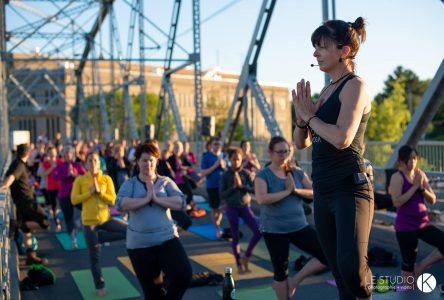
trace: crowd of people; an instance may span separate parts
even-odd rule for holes
[[[10,166],[0,190],[9,188],[16,207],[19,230],[24,234],[28,263],[48,264],[48,260],[38,256],[32,246],[32,233],[38,230],[62,231],[59,209],[63,213],[64,228],[71,238],[72,248],[78,247],[77,234],[83,225],[95,287],[99,296],[104,296],[106,291],[99,260],[102,243],[125,239],[128,255],[146,299],[181,299],[191,281],[192,267],[179,236],[180,231],[190,227],[195,209],[193,190],[205,179],[206,194],[217,239],[222,239],[221,221],[225,212],[231,231],[231,248],[239,276],[251,272],[249,262],[259,241],[263,237],[268,250],[273,270],[273,287],[279,300],[292,299],[303,279],[329,268],[335,279],[340,299],[371,299],[373,279],[367,256],[374,209],[374,189],[364,159],[364,134],[370,114],[371,103],[363,80],[355,74],[353,61],[366,35],[364,19],[358,18],[353,22],[327,21],[313,32],[312,41],[320,70],[330,75],[332,82],[323,89],[317,102],[312,101],[309,81],[300,80],[292,94],[297,121],[292,140],[298,150],[312,146],[312,169],[311,180],[293,158],[294,150],[293,143],[280,136],[272,137],[268,146],[269,162],[263,167],[252,151],[248,140],[241,141],[240,147],[222,148],[221,138],[213,137],[206,142],[206,150],[200,159],[190,150],[190,144],[179,141],[169,143],[162,149],[156,140],[100,144],[98,140],[88,143],[76,142],[64,145],[59,137],[52,143],[43,139],[35,146],[24,144],[18,145],[15,159]],[[424,172],[418,168],[419,153],[412,147],[406,145],[399,150],[398,169],[391,178],[389,186],[390,201],[397,209],[395,229],[402,256],[402,276],[417,277],[428,268],[444,259],[444,233],[430,223],[425,203],[436,203],[436,197]],[[313,256],[295,276],[288,277],[290,243]],[[421,262],[416,263],[418,238],[437,248]],[[239,242],[239,222],[240,218],[251,231],[247,249],[242,253]],[[314,203],[314,226],[308,224],[303,206],[306,201]],[[260,209],[259,221],[251,207],[252,193]],[[37,203],[35,187],[43,194],[46,210]],[[111,212],[114,208],[121,218],[113,218]]]

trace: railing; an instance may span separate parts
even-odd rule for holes
[[[20,299],[18,263],[16,248],[11,242],[10,221],[13,214],[11,199],[10,195],[8,191],[0,191],[0,275],[1,299],[7,300],[12,299]],[[0,175],[4,178],[6,168],[10,164],[9,154],[5,160],[4,167]]]

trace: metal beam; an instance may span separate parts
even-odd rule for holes
[[[242,106],[242,99],[247,96],[244,93],[250,88],[254,97],[256,98],[256,102],[259,107],[263,117],[272,136],[277,134],[282,136],[282,133],[275,119],[274,114],[271,109],[262,90],[259,85],[256,78],[258,59],[273,12],[275,6],[276,0],[263,0],[262,4],[253,34],[242,69],[237,87],[236,88],[234,97],[229,110],[222,137],[222,143],[230,145],[235,130],[237,125],[237,120],[232,123],[232,117],[236,106],[238,105]],[[244,115],[244,120],[246,120],[248,116]],[[229,129],[231,133],[229,136]]]
[[[436,113],[439,107],[444,101],[444,59],[443,59],[435,75],[423,96],[404,133],[397,145],[385,167],[388,168],[393,168],[395,167],[399,149],[404,145],[417,145]]]
[[[10,49],[9,48],[9,52],[13,52],[13,50],[17,47],[24,41],[31,36],[36,32],[42,27],[53,20],[54,19],[56,19],[58,15],[62,13],[62,11],[70,6],[74,1],[75,0],[72,0],[55,14],[47,18],[43,23],[38,26],[30,33],[29,34]]]
[[[203,106],[202,83],[202,76],[201,53],[201,42],[200,19],[200,0],[192,0],[193,10],[193,51],[192,59],[195,63],[194,72],[194,94],[195,116],[195,136],[196,148],[195,152],[198,157],[201,157],[202,150],[202,128]]]
[[[22,93],[38,111],[42,111],[42,108],[38,103],[28,92],[20,83],[14,76],[15,75],[11,74],[10,73],[9,78],[17,87]]]
[[[81,58],[78,68],[77,68],[80,73],[82,73],[91,50],[91,46],[94,40],[96,35],[100,29],[103,22],[105,18],[109,11],[110,6],[111,6],[114,1],[110,0],[105,4],[101,6],[98,18],[96,20],[91,30],[86,37],[86,45]]]
[[[45,106],[46,109],[51,106],[54,100],[57,99],[58,96],[61,97],[63,102],[66,103],[66,99],[64,94],[59,88],[53,80],[49,75],[50,74],[45,74],[44,77],[49,83],[57,93],[58,95],[51,98]]]

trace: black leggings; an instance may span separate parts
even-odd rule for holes
[[[274,280],[280,282],[285,281],[288,276],[289,255],[290,243],[296,246],[303,251],[317,258],[322,264],[327,265],[327,261],[322,251],[315,230],[309,225],[298,231],[287,233],[269,233],[263,232],[263,236],[268,250],[269,252],[274,272]]]
[[[373,189],[367,184],[352,186],[341,186],[342,190],[338,189],[327,193],[322,193],[322,191],[314,190],[314,213],[316,228],[321,246],[326,256],[329,265],[335,278],[341,300],[360,298],[365,298],[371,296],[372,273],[368,265],[368,258],[367,256],[369,236],[373,218],[374,208]]]
[[[130,260],[140,284],[143,290],[145,299],[160,299],[177,300],[181,299],[190,283],[192,275],[192,269],[186,253],[179,239],[173,238],[158,246],[135,249],[127,249]],[[153,283],[160,275],[162,270],[167,279],[166,292],[163,289],[163,285]]]
[[[413,272],[417,254],[418,250],[418,238],[433,246],[437,248],[444,256],[444,232],[440,230],[436,227],[432,225],[429,225],[425,227],[416,231],[396,231],[396,235],[400,249],[401,254],[403,261],[401,269],[407,272]]]

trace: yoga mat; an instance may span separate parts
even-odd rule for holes
[[[247,288],[239,288],[241,289],[236,288],[236,299],[245,300],[251,299],[258,300],[271,300],[276,299],[276,296],[274,291],[270,284],[267,286],[263,286]],[[222,298],[223,292],[224,291],[220,290],[219,289],[218,294]]]
[[[273,274],[269,271],[263,268],[256,265],[250,261],[249,267],[252,272],[241,275],[237,275],[237,268],[234,257],[231,253],[226,252],[220,253],[197,255],[189,257],[191,259],[199,264],[212,271],[219,274],[224,274],[226,267],[231,267],[233,270],[233,276],[235,281],[237,280],[252,279],[257,278],[272,277]]]
[[[208,212],[211,212],[211,209],[208,202],[199,202],[198,204],[197,202],[197,207],[203,209]]]
[[[40,204],[45,204],[46,201],[45,200],[44,196],[37,196],[36,199],[37,203]]]
[[[188,228],[188,231],[192,232],[198,235],[207,239],[215,241],[217,240],[215,227],[214,226],[213,224],[205,224],[201,225],[193,225]]]
[[[96,290],[91,272],[89,269],[74,271],[70,272],[84,300],[101,299],[124,299],[140,297],[142,296],[137,290],[124,276],[117,267],[104,267],[102,271],[106,286],[106,294],[103,298],[96,295]]]
[[[268,261],[270,261],[270,258],[268,250],[265,243],[263,239],[261,239],[254,249],[252,255]],[[293,264],[295,260],[300,257],[301,254],[290,246],[290,255],[289,262]],[[240,242],[240,246],[242,251],[244,252],[247,250],[248,246],[248,240],[244,239],[244,241]]]
[[[71,239],[71,237],[65,232],[61,233],[57,233],[56,236],[57,239],[60,243],[64,250],[70,251],[73,250],[77,250],[86,249],[86,242],[84,237],[83,232],[78,232],[77,235],[78,248],[76,249],[72,248]]]
[[[135,272],[132,265],[130,260],[128,256],[121,256],[119,257],[118,258],[118,259],[120,262],[121,263],[134,275],[135,275]]]

